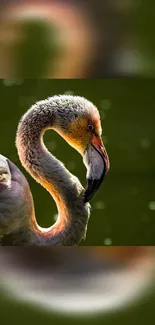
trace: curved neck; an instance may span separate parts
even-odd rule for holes
[[[60,161],[59,161],[48,151],[43,142],[43,134],[48,129],[55,128],[55,123],[57,108],[49,105],[46,105],[48,100],[37,103],[24,115],[18,126],[16,142],[18,153],[22,164],[35,180],[43,186],[52,196],[56,203],[58,210],[58,218],[55,224],[49,228],[45,229],[41,228],[37,223],[34,212],[28,223],[29,231],[31,234],[31,244],[44,245],[72,245],[76,244],[85,237],[86,230],[89,216],[88,205],[83,204],[83,196],[84,190],[78,179],[69,172]]]

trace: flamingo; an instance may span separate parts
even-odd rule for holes
[[[36,219],[33,198],[27,181],[25,177],[17,167],[8,159],[0,154],[0,241],[2,245],[37,246],[68,246],[77,244],[86,237],[88,221],[90,216],[90,206],[89,202],[99,188],[110,166],[107,152],[101,138],[102,129],[99,111],[95,105],[84,97],[67,95],[55,95],[55,96],[36,102],[22,117],[18,125],[16,137],[16,144],[17,150],[21,163],[28,173],[49,192],[55,201],[58,212],[58,217],[54,225],[48,228],[43,228],[38,225]],[[76,176],[72,175],[60,161],[48,151],[43,141],[43,136],[45,131],[50,129],[54,130],[67,141],[67,143],[79,152],[87,169],[87,185],[85,190]]]

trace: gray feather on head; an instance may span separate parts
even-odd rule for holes
[[[56,95],[58,96],[54,96],[47,99],[51,105],[55,112],[55,118],[54,125],[61,128],[63,131],[67,128],[69,124],[75,120],[85,116],[85,117],[90,115],[93,111],[97,112],[97,108],[89,101],[83,97],[79,96],[65,95]]]

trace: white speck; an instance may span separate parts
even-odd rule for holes
[[[56,220],[57,222],[58,215],[59,214],[54,214],[53,218],[55,222]]]
[[[103,138],[104,144],[108,144],[108,140],[107,136],[104,135]]]
[[[3,80],[3,84],[6,86],[21,85],[23,83],[23,79],[17,79],[11,78],[13,79],[5,79]]]
[[[135,4],[135,1],[133,0],[123,0],[125,1],[119,0],[114,0],[116,1],[111,1],[112,6],[116,8],[117,8],[117,10],[124,12],[130,12],[137,9],[141,4],[141,0],[137,0]]]
[[[149,201],[148,208],[151,210],[155,210],[155,201],[151,201],[150,203]]]
[[[141,148],[146,149],[148,149],[149,148],[151,144],[150,145],[150,140],[147,138],[143,138],[142,140],[141,138],[140,144]]]
[[[104,240],[104,244],[107,245],[112,245],[112,239],[111,238],[107,238]]]
[[[102,110],[104,109],[100,110],[100,114],[101,120],[104,120],[106,116],[104,110]]]
[[[55,141],[48,141],[48,143],[47,144],[50,150],[50,151],[54,151],[55,150],[57,146]]]
[[[101,99],[100,105],[103,110],[109,110],[112,104],[112,102],[110,100],[106,99],[102,100]]]
[[[115,71],[120,71],[118,72],[125,73],[123,72],[130,74],[130,75],[134,73],[142,73],[142,71],[145,71],[144,64],[145,66],[144,58],[143,54],[142,54],[135,48],[129,48],[124,46],[126,45],[123,45],[121,49],[120,47],[119,50],[115,52],[114,65]]]
[[[64,92],[64,95],[74,95],[74,91],[70,90],[68,90]]]
[[[14,80],[12,79],[4,79],[3,82],[4,85],[7,86],[12,86],[14,84]]]
[[[102,201],[97,201],[94,205],[94,207],[93,208],[98,210],[102,210],[105,209],[105,203]]]

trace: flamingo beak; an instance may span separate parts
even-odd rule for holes
[[[93,134],[92,139],[91,137],[91,142],[88,146],[84,153],[83,160],[85,165],[87,169],[87,173],[86,177],[87,179],[87,186],[85,191],[84,200],[85,203],[91,200],[94,195],[97,191],[102,183],[104,178],[110,167],[109,159],[106,150],[100,137],[100,136]]]

